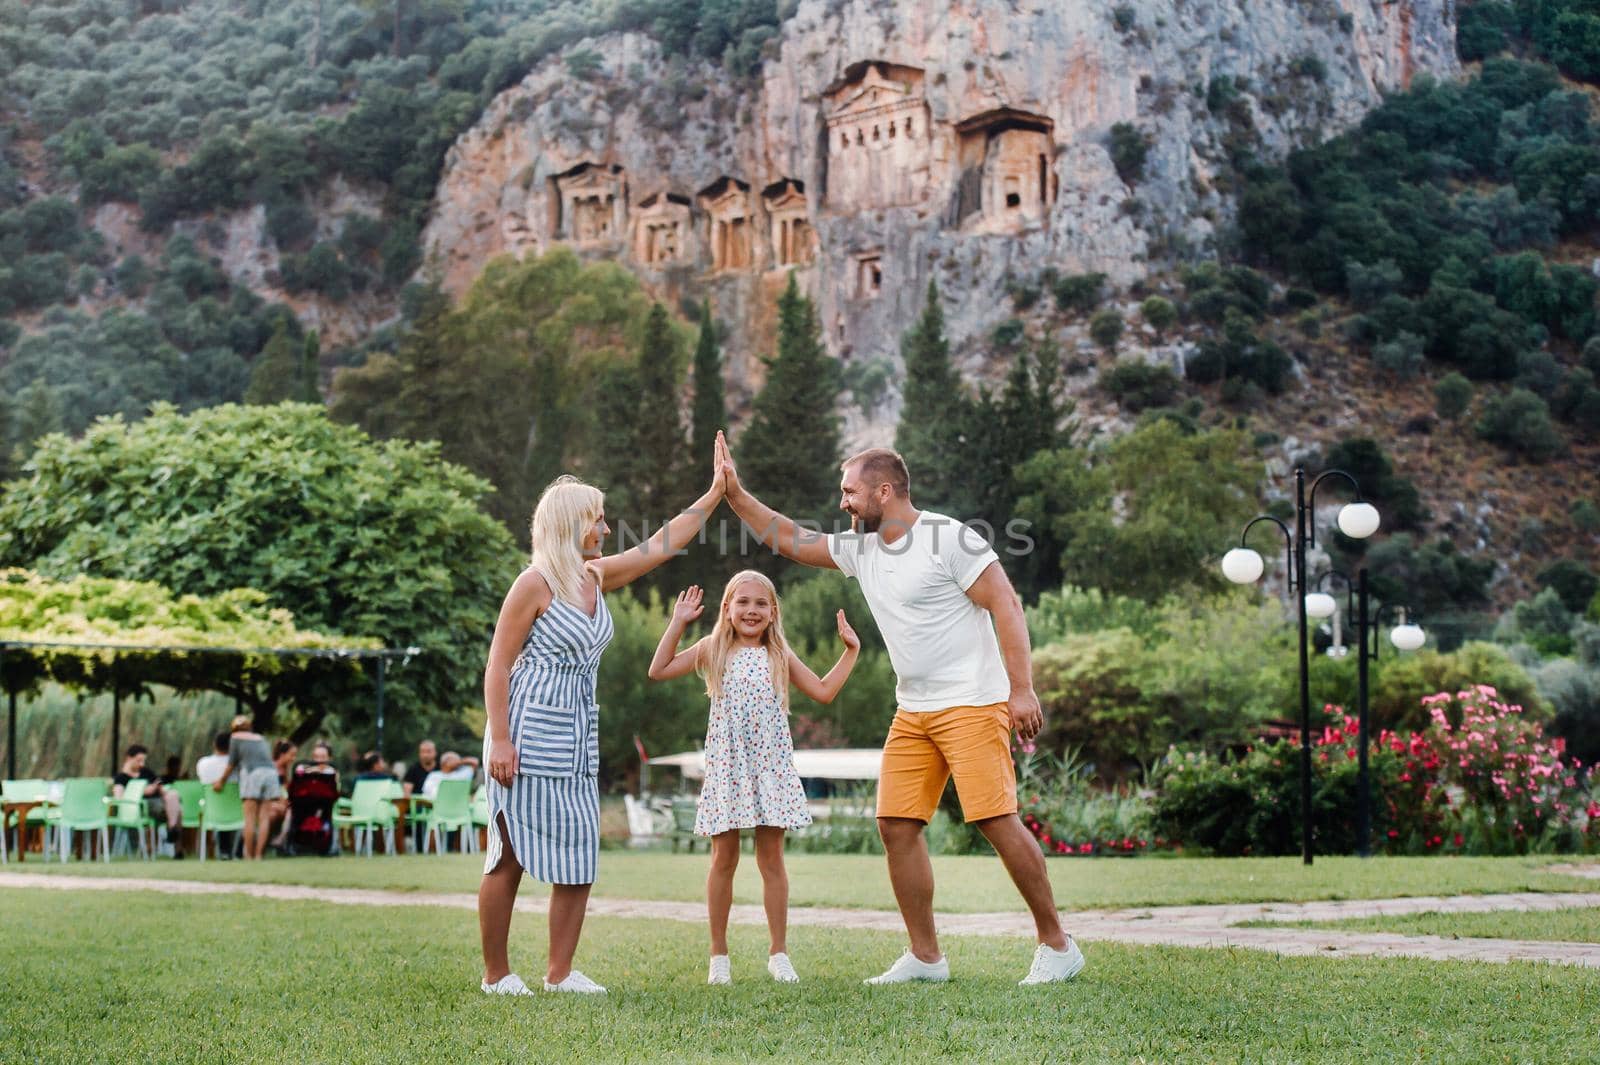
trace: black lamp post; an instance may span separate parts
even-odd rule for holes
[[[1324,480],[1335,475],[1349,481],[1358,500],[1341,508],[1337,524],[1347,536],[1364,540],[1378,529],[1379,516],[1375,507],[1361,500],[1359,485],[1353,476],[1343,470],[1328,470],[1317,476],[1307,489],[1305,470],[1300,466],[1295,469],[1296,521],[1293,533],[1284,522],[1270,515],[1261,515],[1248,522],[1241,535],[1240,546],[1227,552],[1222,561],[1223,574],[1234,583],[1248,584],[1259,579],[1265,567],[1261,555],[1244,545],[1251,528],[1263,520],[1275,524],[1285,536],[1291,594],[1295,594],[1298,620],[1298,661],[1301,737],[1301,810],[1303,863],[1313,863],[1313,836],[1311,735],[1309,695],[1306,548],[1315,545],[1314,514],[1316,491]]]
[[[1400,622],[1391,632],[1390,640],[1398,651],[1415,650],[1423,645],[1427,636],[1420,627],[1406,621],[1406,608],[1381,605],[1375,610],[1371,608],[1367,567],[1358,569],[1355,582],[1339,571],[1326,571],[1312,587],[1320,587],[1323,580],[1332,577],[1344,582],[1346,592],[1346,613],[1352,618],[1358,643],[1358,854],[1363,858],[1371,855],[1371,786],[1369,768],[1369,662],[1377,660],[1381,648],[1380,629],[1383,614],[1391,609],[1398,611]],[[1315,617],[1336,616],[1337,605],[1331,597],[1314,592],[1306,601],[1308,615]]]

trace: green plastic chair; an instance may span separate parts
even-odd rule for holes
[[[423,819],[427,834],[424,841],[424,854],[429,840],[433,841],[436,853],[445,853],[445,833],[453,830],[458,832],[461,849],[465,852],[477,851],[476,834],[472,829],[473,822],[471,782],[464,780],[445,780],[440,782],[431,807]]]
[[[132,780],[125,786],[121,797],[106,796],[102,800],[106,807],[108,828],[115,830],[119,829],[133,832],[137,840],[140,856],[146,860],[151,858],[151,848],[147,843],[147,831],[153,837],[158,823],[149,815],[144,797],[147,781],[141,778]],[[116,844],[121,845],[122,837],[119,831]]]
[[[50,797],[50,781],[28,779],[24,780],[0,780],[0,797],[12,803],[28,803]],[[51,809],[36,806],[27,813],[27,825],[43,825],[45,829],[45,859],[47,863],[54,851],[50,843],[50,833],[57,821],[51,815]],[[22,827],[16,819],[16,814],[6,814],[5,820],[0,823],[0,836],[4,836],[8,830],[16,830],[16,844],[22,848]]]
[[[179,797],[181,814],[180,825],[183,829],[199,829],[201,823],[202,807],[207,786],[197,780],[178,780],[169,785]]]
[[[0,796],[11,801],[32,801],[49,798],[50,781],[30,778],[0,781]],[[53,807],[35,807],[26,814],[25,825],[37,827],[42,826],[44,831],[43,853],[47,861],[56,850],[52,843],[52,835],[59,819],[59,812]],[[20,848],[22,825],[17,824],[17,815],[13,814],[8,816],[8,824],[0,824],[0,835],[6,827],[17,829],[17,839]]]
[[[206,861],[206,833],[239,832],[244,830],[244,815],[237,781],[229,779],[220,792],[208,787],[204,788],[199,829],[199,860]]]
[[[60,819],[56,830],[62,861],[68,861],[75,834],[79,832],[100,833],[100,855],[103,861],[109,862],[109,825],[108,808],[104,801],[109,783],[105,778],[77,778],[66,780],[59,813]]]
[[[333,818],[335,829],[350,828],[355,834],[355,848],[357,852],[372,856],[372,840],[375,830],[383,830],[387,853],[394,854],[394,828],[398,818],[398,812],[390,801],[392,782],[384,780],[356,780],[352,796],[347,800],[341,799],[336,803]]]

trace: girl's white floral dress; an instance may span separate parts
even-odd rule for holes
[[[712,701],[704,751],[705,773],[695,824],[696,835],[711,836],[732,830],[766,826],[800,829],[813,823],[803,789],[794,765],[792,740],[785,710],[772,686],[769,653],[764,647],[741,647],[729,659],[722,680],[722,697]]]

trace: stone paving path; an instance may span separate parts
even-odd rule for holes
[[[1498,962],[1534,961],[1600,968],[1600,944],[1330,931],[1321,929],[1237,927],[1244,921],[1327,921],[1345,918],[1426,913],[1524,912],[1600,907],[1600,893],[1519,893],[1313,902],[1168,906],[1063,913],[1064,926],[1082,941],[1209,948],[1243,948],[1289,955],[1409,957],[1439,960]],[[477,896],[464,893],[433,893],[144,878],[110,878],[0,872],[0,888],[109,891],[145,891],[190,895],[230,895],[351,905],[440,907],[474,910]],[[595,897],[588,906],[591,916],[705,922],[703,903]],[[898,932],[903,928],[896,912],[822,907],[792,907],[790,925]],[[1032,937],[1032,923],[1024,913],[939,914],[939,932],[948,935]],[[730,919],[737,924],[761,926],[766,922],[760,906],[735,904]],[[519,899],[518,911],[544,912],[545,898]]]

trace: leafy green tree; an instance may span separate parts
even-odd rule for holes
[[[302,341],[286,324],[280,324],[252,367],[249,386],[244,393],[244,402],[255,405],[268,405],[283,402],[307,402],[320,400],[316,387],[316,333],[309,333]]]
[[[1590,601],[1600,589],[1600,578],[1586,565],[1580,561],[1568,558],[1559,560],[1541,570],[1536,576],[1541,588],[1554,589],[1565,609],[1574,615],[1581,615]]]
[[[1144,300],[1140,306],[1141,315],[1146,323],[1155,331],[1158,337],[1165,335],[1178,321],[1178,314],[1174,305],[1164,297],[1153,295]]]
[[[33,454],[30,479],[12,483],[0,504],[0,562],[63,578],[78,573],[156,582],[175,592],[207,596],[252,587],[291,612],[300,626],[380,639],[392,647],[421,647],[418,657],[389,671],[388,710],[395,721],[447,723],[479,700],[477,669],[462,666],[482,660],[501,598],[518,565],[510,536],[475,505],[490,486],[440,458],[438,446],[374,441],[355,428],[333,424],[318,407],[285,404],[271,407],[221,406],[186,415],[161,405],[139,424],[103,420],[79,439],[49,436]],[[304,738],[333,714],[348,731],[366,726],[373,708],[367,682],[335,678],[295,708],[294,733]]]
[[[1016,511],[1058,544],[1061,573],[1069,583],[1154,602],[1185,587],[1222,588],[1222,579],[1213,562],[1221,544],[1226,544],[1257,507],[1256,491],[1265,471],[1242,432],[1218,430],[1189,435],[1171,421],[1158,419],[1108,443],[1043,451],[1025,462],[1018,474],[1020,497]]]
[[[962,444],[963,432],[971,416],[971,403],[960,376],[952,364],[936,282],[929,282],[924,310],[916,325],[902,338],[901,351],[905,369],[902,405],[894,443],[910,470],[913,499],[918,505],[937,510],[964,510],[971,502],[959,492],[965,478],[961,467],[969,461]]]
[[[675,331],[664,305],[655,302],[645,322],[638,363],[640,406],[635,445],[645,466],[643,483],[639,486],[640,516],[650,522],[652,527],[673,517],[693,496],[691,492],[692,476],[709,469],[711,448],[693,457],[685,452],[688,444],[681,408],[684,355],[681,331]]]
[[[823,348],[813,306],[799,290],[793,273],[778,303],[779,322],[776,356],[765,358],[766,380],[753,401],[752,419],[736,446],[741,476],[766,504],[797,521],[811,521],[831,530],[836,520],[841,446],[837,409],[842,387],[838,366]],[[759,557],[763,566],[771,563],[775,557],[764,551]]]
[[[612,263],[582,264],[570,250],[558,249],[520,263],[507,257],[492,261],[454,309],[441,294],[424,292],[411,328],[404,333],[392,358],[373,358],[363,367],[340,370],[334,377],[332,412],[337,419],[356,422],[376,435],[440,441],[443,457],[487,478],[499,490],[485,505],[526,543],[530,508],[545,485],[564,471],[594,478],[606,490],[606,457],[617,455],[628,427],[608,424],[596,415],[611,379],[608,368],[635,364],[652,304],[629,273]]]
[[[1124,321],[1121,313],[1111,307],[1097,311],[1091,318],[1089,326],[1090,334],[1097,344],[1109,353],[1113,352],[1124,331]]]
[[[723,365],[716,328],[709,300],[702,302],[698,336],[692,359],[692,397],[688,465],[694,476],[703,469],[713,451],[716,434],[728,426]],[[712,540],[709,532],[707,542],[691,544],[681,571],[664,578],[667,587],[692,583],[700,584],[711,595],[715,595],[720,579],[730,575],[740,562],[734,555],[720,550],[720,540]]]

